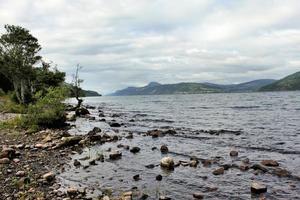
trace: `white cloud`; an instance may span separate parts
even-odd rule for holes
[[[283,1],[279,0],[245,0],[241,1],[227,0],[131,0],[100,0],[96,1],[88,0],[0,0],[0,24],[16,24],[28,28],[39,40],[43,47],[42,55],[58,64],[59,68],[66,71],[70,75],[74,69],[75,64],[80,63],[84,68],[81,74],[85,80],[84,87],[106,93],[131,85],[143,85],[150,81],[159,81],[165,83],[172,83],[180,81],[212,81],[220,83],[240,82],[258,78],[279,78],[300,69],[299,59],[300,43],[300,1],[296,0]],[[0,30],[3,32],[3,25]]]

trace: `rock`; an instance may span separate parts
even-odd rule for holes
[[[55,178],[55,174],[53,172],[49,172],[47,173],[42,176],[44,180],[48,181],[46,182],[52,182]]]
[[[122,199],[120,200],[132,200],[132,195],[133,195],[132,191],[128,191],[130,192],[124,192],[122,195]]]
[[[61,143],[57,146],[59,147],[63,147],[72,146],[78,144],[82,139],[82,137],[78,136],[71,136],[67,137],[62,137],[61,139]]]
[[[104,200],[110,200],[109,196],[105,196],[101,199]]]
[[[138,147],[132,147],[130,150],[131,153],[136,153],[140,152],[140,148]]]
[[[75,112],[76,116],[82,116],[90,114],[90,113],[86,108],[80,107],[81,108],[77,108]]]
[[[75,158],[73,165],[76,167],[81,166],[81,163],[76,159]]]
[[[135,175],[134,174],[133,178],[135,181],[139,181],[141,179],[139,174]]]
[[[163,131],[157,130],[150,130],[152,131],[148,131],[147,134],[148,135],[153,137],[151,138],[155,138],[163,136]]]
[[[19,144],[15,146],[17,147],[15,148],[20,149],[24,149],[25,148],[25,144]]]
[[[98,127],[94,127],[93,130],[92,130],[87,134],[89,135],[93,135],[97,133],[100,133],[102,130]]]
[[[16,174],[17,177],[24,177],[26,174],[26,172],[24,171],[18,171]]]
[[[3,148],[0,154],[0,158],[7,158],[12,159],[16,157],[16,152],[13,148],[7,147],[3,147]]]
[[[157,181],[161,181],[163,177],[161,176],[163,175],[157,175],[156,178]]]
[[[169,157],[165,157],[161,159],[160,166],[164,168],[170,169],[174,169],[174,162],[173,158]]]
[[[1,159],[0,160],[0,164],[9,164],[10,162],[11,161],[7,158],[3,158]]]
[[[287,177],[291,175],[291,172],[287,171],[289,170],[284,169],[277,167],[279,168],[275,168],[273,171],[273,175],[274,174],[280,177]]]
[[[251,185],[251,192],[257,194],[259,194],[267,192],[267,187],[264,185],[260,183],[256,182],[252,182]]]
[[[217,169],[215,169],[212,173],[215,175],[220,175],[224,174],[224,169],[225,168],[221,167]]]
[[[269,170],[267,168],[260,164],[254,164],[249,168],[256,170],[260,170],[264,172],[267,172]]]
[[[190,167],[197,167],[197,166],[199,162],[200,161],[195,160],[191,160],[193,161],[189,161],[191,162],[189,163]]]
[[[207,159],[206,159],[202,161],[202,163],[204,167],[208,167],[213,164],[213,160]]]
[[[95,158],[94,160],[89,161],[89,165],[97,165],[96,162]]]
[[[39,149],[43,149],[47,147],[47,145],[39,143],[34,146],[34,147]]]
[[[231,152],[230,150],[230,155],[231,157],[235,157],[238,156],[238,151],[234,150],[232,150]]]
[[[114,123],[110,123],[110,127],[121,127],[121,124],[120,124],[116,122],[112,122]]]
[[[193,194],[193,197],[196,199],[203,199],[204,197],[205,196],[201,193],[197,192]]]
[[[161,153],[165,154],[168,153],[168,147],[166,145],[162,145],[160,149]]]
[[[239,168],[241,171],[245,171],[249,170],[249,165],[243,164],[242,163],[239,167]]]
[[[79,194],[79,190],[77,188],[71,187],[73,188],[68,188],[67,190],[67,194],[70,196],[77,196]]]
[[[121,158],[122,157],[122,153],[118,151],[113,151],[109,154],[109,158],[112,160],[116,160]]]
[[[275,167],[279,166],[279,163],[277,161],[273,160],[262,160],[261,163],[263,165],[271,167]]]
[[[131,133],[127,133],[129,134],[124,138],[129,139],[133,139],[133,133],[129,132]]]
[[[152,169],[156,166],[154,164],[151,164],[144,166],[149,169]]]
[[[160,200],[171,200],[171,197],[164,196],[160,196],[159,199]]]
[[[114,114],[110,117],[115,118],[120,117],[120,114]]]

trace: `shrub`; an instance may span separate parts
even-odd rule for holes
[[[62,102],[66,96],[66,89],[61,87],[55,88],[49,88],[46,95],[43,97],[41,93],[37,93],[34,97],[38,100],[33,104],[29,105],[28,109],[27,114],[23,116],[23,126],[27,128],[31,128],[36,129],[36,127],[48,127],[52,128],[59,127],[65,125],[66,116],[65,115],[65,106]]]

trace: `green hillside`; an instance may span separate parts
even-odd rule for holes
[[[297,72],[284,78],[268,85],[261,88],[260,91],[289,91],[300,90],[300,72]]]

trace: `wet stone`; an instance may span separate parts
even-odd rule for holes
[[[251,191],[252,193],[259,194],[267,192],[267,188],[266,186],[262,184],[257,182],[253,182],[251,185]]]
[[[134,174],[133,178],[135,181],[139,181],[141,179],[139,174],[135,175]]]
[[[140,152],[140,148],[138,147],[132,147],[130,150],[131,153],[136,153]]]
[[[169,157],[165,157],[163,158],[162,158],[160,163],[161,167],[169,169],[174,169],[174,162],[173,158]]]
[[[233,157],[237,157],[238,155],[238,151],[234,150],[230,151],[230,156]]]
[[[163,175],[157,175],[156,178],[157,181],[161,181],[163,177],[161,176]]]
[[[198,193],[194,193],[193,196],[195,199],[203,199],[204,197],[205,196],[201,193],[197,192]]]
[[[273,160],[262,160],[261,163],[263,165],[271,167],[275,167],[279,166],[279,163],[277,161]]]
[[[161,153],[165,154],[169,152],[167,151],[169,151],[167,146],[166,145],[162,145],[160,149]]]
[[[213,173],[215,175],[220,175],[224,174],[224,168],[222,167],[219,168],[214,170]]]
[[[75,158],[73,165],[76,167],[80,166],[82,164],[76,159]]]
[[[53,181],[55,178],[55,174],[53,172],[49,172],[43,175],[43,179],[49,182]]]

